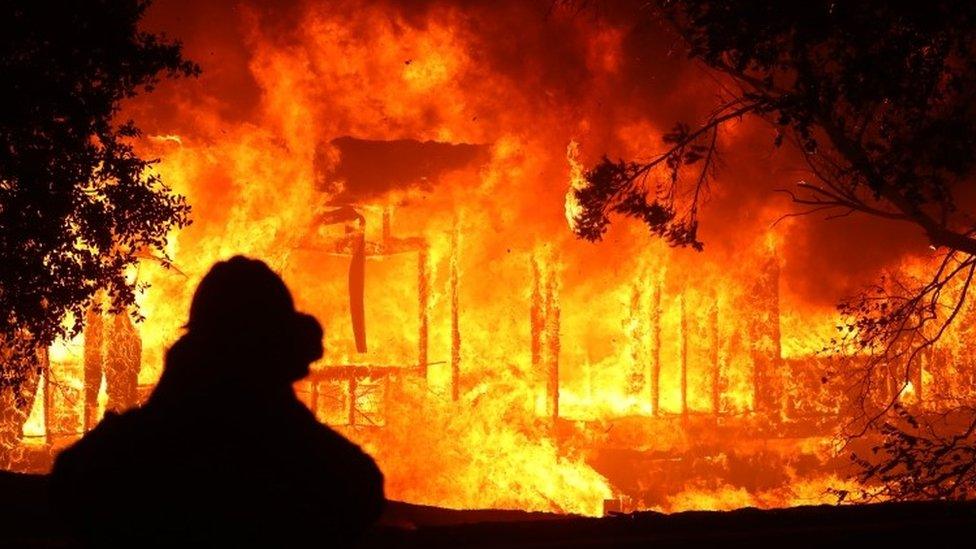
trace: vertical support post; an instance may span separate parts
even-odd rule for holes
[[[913,365],[909,365],[912,369],[910,377],[913,385],[915,401],[920,404],[923,402],[924,391],[923,382],[923,374],[926,368],[934,372],[946,372],[945,365],[935,363],[939,358],[936,350],[934,346],[930,346],[923,352],[923,356]]]
[[[898,369],[890,361],[883,366],[882,370],[885,382],[880,390],[881,394],[878,401],[883,407],[891,399],[897,398],[904,382],[903,376],[898,376]]]
[[[533,279],[530,300],[530,321],[531,339],[530,346],[532,370],[534,372],[538,371],[542,361],[543,308],[542,287],[541,275],[538,258],[533,255],[532,262],[532,271]]]
[[[758,272],[759,277],[752,289],[750,298],[755,307],[749,330],[751,342],[753,365],[754,407],[757,412],[766,414],[775,419],[781,415],[783,402],[781,337],[780,320],[779,285],[780,267],[774,250],[770,250],[764,266]]]
[[[780,297],[780,280],[781,272],[779,262],[775,256],[771,259],[773,266],[773,290],[772,294],[773,308],[771,315],[773,350],[771,375],[768,380],[772,382],[773,404],[776,413],[781,413],[784,396],[783,376],[784,366],[782,355],[782,343]]]
[[[53,444],[53,437],[58,431],[56,423],[56,418],[54,398],[54,392],[52,388],[51,377],[51,366],[49,354],[45,348],[42,355],[40,356],[43,388],[43,407],[45,439],[48,444]]]
[[[531,332],[531,353],[533,372],[538,372],[544,377],[545,389],[545,412],[554,425],[559,416],[559,395],[560,389],[559,368],[561,311],[558,300],[558,283],[555,272],[548,263],[549,255],[548,251],[533,253],[532,264],[533,282],[531,294],[530,312]]]
[[[357,353],[367,353],[365,310],[364,298],[365,286],[365,268],[366,260],[365,237],[365,221],[360,221],[359,232],[353,235],[352,246],[353,246],[349,269],[348,282],[350,306],[350,314]]]
[[[451,388],[452,400],[457,401],[460,395],[460,366],[461,358],[460,354],[461,340],[459,326],[459,303],[458,288],[459,284],[458,265],[458,232],[456,224],[451,235],[450,258],[450,282],[451,322]]]
[[[95,301],[85,315],[83,362],[83,430],[87,432],[94,428],[98,421],[98,394],[101,386],[104,364],[103,356],[104,340],[104,321],[100,309],[99,296],[96,296]]]
[[[949,349],[945,347],[934,347],[933,350],[935,361],[933,365],[934,370],[930,374],[941,374],[942,382],[937,381],[938,378],[933,378],[935,382],[931,388],[924,382],[923,371],[919,370],[919,387],[918,396],[920,404],[923,400],[923,396],[931,393],[936,399],[941,398],[948,397],[957,393],[958,389],[951,381],[962,377],[958,366],[954,362]],[[949,391],[942,395],[941,391]]]
[[[112,315],[106,336],[105,376],[108,400],[106,408],[111,411],[122,412],[138,405],[138,377],[141,367],[142,343],[141,338],[134,326],[128,312],[124,310],[119,313]]]
[[[356,412],[357,390],[357,382],[355,372],[351,372],[349,379],[349,399],[348,420],[348,424],[352,426],[356,425]]]
[[[631,395],[637,396],[643,392],[646,382],[646,343],[644,335],[646,325],[642,321],[644,294],[640,283],[634,283],[631,289],[630,312],[628,334],[629,343],[631,348],[629,370],[626,382],[626,390]]]
[[[660,412],[660,382],[661,320],[661,301],[663,286],[662,279],[658,277],[654,286],[650,307],[650,322],[651,342],[649,371],[650,375],[650,394],[652,411],[653,415],[658,416]]]
[[[687,329],[686,306],[686,294],[683,293],[679,296],[680,310],[680,409],[682,415],[687,415],[688,411],[687,397],[688,359],[688,344]]]
[[[712,372],[711,401],[711,406],[713,414],[718,415],[720,411],[721,379],[721,371],[719,359],[719,344],[718,307],[718,299],[717,294],[712,293],[712,303],[709,312],[710,363]]]
[[[418,368],[425,382],[427,378],[429,358],[428,353],[429,344],[428,340],[429,334],[429,283],[430,273],[428,244],[424,242],[418,253],[418,301],[419,305],[418,312]]]
[[[559,392],[560,388],[559,371],[560,337],[560,310],[554,273],[550,270],[547,277],[546,290],[546,302],[547,376],[548,413],[554,425],[559,416]]]
[[[311,411],[313,415],[318,416],[319,387],[319,383],[315,381],[309,381],[308,384],[310,392],[309,401],[309,406]]]

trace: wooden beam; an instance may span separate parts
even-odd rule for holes
[[[710,348],[711,378],[711,404],[712,412],[716,415],[720,413],[721,379],[721,375],[719,357],[719,348],[720,344],[719,337],[718,312],[718,299],[717,294],[713,293],[711,306],[709,312],[709,330]]]
[[[680,309],[680,325],[679,329],[680,333],[680,409],[682,415],[686,415],[688,411],[687,395],[688,391],[687,383],[688,375],[688,340],[687,333],[686,302],[686,294],[682,293],[679,297]]]
[[[350,377],[348,386],[349,394],[348,425],[356,425],[356,405],[357,381],[357,377]]]
[[[351,256],[348,278],[349,302],[351,318],[356,349],[358,353],[367,353],[367,347],[364,294],[365,290],[365,234],[364,229],[354,233],[352,258]]]
[[[650,307],[650,324],[651,342],[649,372],[651,406],[653,415],[657,416],[660,412],[660,381],[661,321],[661,301],[663,286],[663,281],[659,278],[655,282]]]
[[[450,292],[451,314],[451,390],[452,400],[457,401],[460,396],[460,367],[461,357],[460,353],[461,343],[461,338],[459,326],[459,294],[458,253],[458,232],[456,224],[451,234],[450,259]]]
[[[543,315],[543,304],[541,274],[537,256],[533,257],[531,262],[532,272],[532,287],[530,299],[530,329],[531,335],[530,346],[531,362],[533,374],[538,371],[542,362],[542,333],[544,328]]]
[[[560,390],[559,367],[560,341],[560,310],[554,279],[556,275],[550,274],[550,279],[547,285],[547,308],[546,325],[547,347],[547,376],[548,414],[554,423],[559,416],[559,394]]]
[[[319,383],[313,381],[309,381],[308,386],[310,390],[309,407],[313,415],[317,416],[318,412],[319,396]]]
[[[429,286],[430,270],[428,249],[425,245],[418,252],[418,367],[424,380],[427,379],[429,356]]]
[[[98,305],[99,293],[96,298],[96,303],[91,306],[85,316],[83,362],[83,430],[87,432],[94,428],[98,421],[98,405],[97,400],[103,374],[104,362],[104,320]]]
[[[305,379],[310,383],[318,383],[326,381],[335,381],[346,380],[352,377],[363,379],[378,379],[396,375],[400,373],[411,371],[412,368],[394,365],[351,365],[345,364],[327,366],[310,374]]]
[[[642,322],[643,308],[643,292],[641,283],[634,283],[631,288],[628,336],[631,352],[628,367],[629,371],[626,378],[626,390],[630,395],[637,396],[642,394],[647,380],[645,355],[647,354],[644,322]]]
[[[51,370],[50,355],[47,348],[43,348],[39,357],[43,387],[43,405],[45,436],[47,444],[53,444],[53,435],[58,434],[55,419],[55,406],[53,400],[53,393],[51,379]],[[25,413],[29,414],[31,410],[27,409]]]

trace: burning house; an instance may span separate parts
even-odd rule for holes
[[[372,418],[357,406],[362,401],[376,405],[376,399],[368,396],[378,391],[386,395],[391,378],[414,376],[426,381],[429,362],[430,286],[431,271],[429,244],[423,236],[394,235],[392,220],[395,210],[411,205],[396,194],[418,189],[428,190],[443,172],[477,165],[487,159],[487,148],[482,146],[401,140],[385,142],[342,137],[330,142],[341,156],[340,163],[329,173],[323,174],[323,191],[329,198],[324,211],[314,219],[308,234],[296,249],[297,261],[314,261],[319,254],[348,258],[349,333],[340,333],[338,338],[354,342],[355,348],[347,364],[327,364],[307,381],[307,402],[313,410],[320,410],[323,384],[331,387],[330,402],[341,402],[344,418],[330,422],[354,426],[362,415],[369,423],[382,422],[381,418]],[[398,303],[398,307],[416,307],[416,351],[379,364],[361,361],[368,352],[365,297],[367,263],[389,263],[399,255],[404,261],[397,262],[401,272],[383,272],[380,276],[409,276],[411,270],[416,273],[414,304]],[[460,334],[458,324],[457,240],[452,241],[448,260],[451,279],[449,287],[451,344],[450,358],[453,399],[457,401],[460,369]],[[378,279],[374,292],[381,294],[390,283]],[[342,226],[340,234],[329,234],[328,229],[337,226]],[[374,236],[376,224],[380,227],[378,237]],[[290,265],[285,269],[302,269],[296,265]]]
[[[283,33],[255,8],[217,36],[203,31],[205,16],[158,3],[146,25],[184,25],[187,55],[213,60],[196,84],[132,101],[126,109],[147,130],[138,147],[161,161],[153,168],[193,205],[193,224],[169,239],[171,266],[146,258],[131,275],[145,286],[137,298],[139,320],[93,308],[81,338],[44,351],[42,374],[25,404],[13,462],[21,470],[45,470],[56,451],[91,428],[106,411],[138,405],[158,379],[166,350],[179,334],[193,288],[212,262],[240,252],[262,258],[283,275],[300,307],[325,325],[325,356],[295,390],[314,413],[377,457],[393,499],[456,508],[510,508],[598,515],[607,510],[772,507],[836,501],[828,488],[851,488],[835,437],[858,404],[856,391],[836,374],[850,370],[854,354],[823,349],[838,329],[835,298],[885,269],[910,272],[926,261],[896,250],[883,256],[835,251],[838,235],[791,219],[776,225],[781,204],[771,197],[775,179],[795,168],[796,159],[775,157],[770,169],[734,165],[721,175],[737,185],[711,195],[705,253],[669,248],[637,225],[615,225],[599,246],[577,240],[567,228],[565,194],[585,165],[603,154],[633,156],[652,147],[675,113],[698,113],[706,102],[697,77],[664,53],[659,67],[634,52],[640,47],[667,52],[670,37],[629,34],[626,22],[612,17],[592,22],[557,12],[546,24],[528,3],[510,2],[495,10],[432,4],[421,9],[346,2],[295,7],[294,26]],[[927,411],[974,397],[971,322],[927,351],[904,392],[898,372],[886,372],[875,389],[879,397],[897,395]],[[752,154],[766,127],[744,122],[715,137],[729,151]],[[529,21],[535,30],[517,48],[497,37]],[[668,84],[631,75],[674,74]]]
[[[831,358],[817,358],[815,353],[787,356],[783,348],[780,266],[774,247],[759,246],[738,295],[714,279],[690,285],[668,259],[642,265],[609,309],[615,321],[602,326],[569,291],[561,251],[547,243],[522,252],[516,275],[502,297],[511,308],[504,310],[517,334],[510,341],[467,342],[467,333],[485,334],[478,316],[485,305],[465,290],[485,283],[481,273],[470,268],[482,261],[482,250],[468,248],[464,206],[429,210],[428,198],[450,193],[449,181],[478,178],[491,160],[491,146],[398,140],[384,141],[341,137],[323,147],[339,159],[317,173],[318,204],[305,225],[288,229],[290,246],[279,268],[293,284],[301,307],[319,316],[327,327],[327,355],[295,389],[320,420],[341,429],[380,456],[404,450],[402,435],[429,420],[448,422],[436,428],[449,431],[453,420],[507,432],[506,414],[525,414],[520,435],[546,442],[542,452],[568,475],[584,475],[584,501],[559,501],[545,494],[544,504],[519,502],[509,505],[568,511],[597,512],[605,500],[610,509],[698,506],[695,493],[707,493],[705,506],[788,501],[778,477],[803,462],[810,485],[823,490],[837,466],[826,447],[848,408],[841,392],[823,386],[819,378]],[[91,428],[105,411],[129,408],[147,395],[152,383],[138,384],[143,342],[127,315],[91,309],[81,342],[51,350],[24,433],[31,452],[24,466],[42,468],[52,452]],[[508,366],[489,363],[473,352],[481,344],[511,355]],[[622,352],[601,357],[592,332],[601,330]],[[506,392],[524,401],[493,409],[484,402]],[[737,467],[772,476],[773,481],[737,478]],[[427,489],[422,478],[406,491]],[[167,277],[183,278],[180,263]],[[515,374],[516,388],[503,376]],[[793,497],[826,497],[812,492]]]

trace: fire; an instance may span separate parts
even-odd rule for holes
[[[326,356],[295,389],[317,414],[374,455],[385,474],[389,498],[456,508],[509,508],[600,515],[606,499],[665,511],[783,506],[835,501],[826,488],[848,486],[832,445],[838,406],[821,386],[817,350],[837,322],[831,306],[809,299],[797,282],[805,228],[795,223],[770,231],[774,209],[757,196],[713,196],[713,227],[705,254],[669,249],[634,225],[616,224],[600,246],[576,241],[567,227],[580,207],[566,190],[582,188],[584,167],[605,150],[628,158],[654,148],[669,119],[642,115],[628,106],[632,57],[624,24],[541,11],[515,1],[496,12],[438,4],[414,10],[370,3],[304,4],[286,31],[264,22],[257,8],[244,10],[236,22],[246,59],[229,55],[234,49],[204,36],[187,36],[187,54],[204,65],[199,87],[166,88],[128,105],[128,113],[149,131],[138,147],[161,160],[154,169],[193,205],[193,225],[169,238],[170,267],[148,257],[133,276],[146,287],[138,297],[142,349],[139,388],[144,395],[160,376],[165,351],[181,331],[192,290],[212,263],[238,253],[261,257],[286,277],[300,307],[317,315],[326,327]],[[83,340],[50,349],[50,369],[67,378],[65,399],[53,407],[47,382],[42,380],[24,434],[56,448],[81,432]],[[356,321],[350,316],[350,266],[362,260],[366,352],[355,346]],[[233,69],[245,74],[255,97],[249,104],[208,91]],[[534,26],[525,45],[516,48],[491,33],[514,24]],[[683,74],[675,90],[657,96],[666,111],[697,87]],[[357,150],[382,151],[389,155],[344,172]],[[722,140],[734,147],[754,131],[743,123]],[[325,223],[342,206],[351,206],[357,217]],[[65,415],[56,435],[49,413]]]
[[[915,388],[912,382],[908,381],[900,392],[898,397],[899,401],[908,402],[914,401],[916,396]]]
[[[587,183],[584,176],[584,170],[579,158],[579,145],[576,141],[571,141],[567,147],[566,155],[570,168],[569,180],[570,184],[565,196],[565,216],[570,229],[575,232],[577,224],[576,220],[582,211],[582,206],[580,205],[575,193],[587,187]]]

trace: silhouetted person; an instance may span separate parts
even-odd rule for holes
[[[351,543],[379,517],[384,503],[382,475],[371,458],[352,443],[319,422],[295,396],[291,383],[307,375],[309,364],[322,356],[322,329],[313,317],[296,312],[288,288],[264,263],[238,256],[215,265],[201,282],[193,298],[186,333],[169,349],[163,375],[145,406],[120,415],[110,414],[91,432],[57,457],[53,474],[53,498],[59,512],[81,538],[97,546],[183,546],[190,542],[219,546],[291,546],[309,542],[324,547]]]

